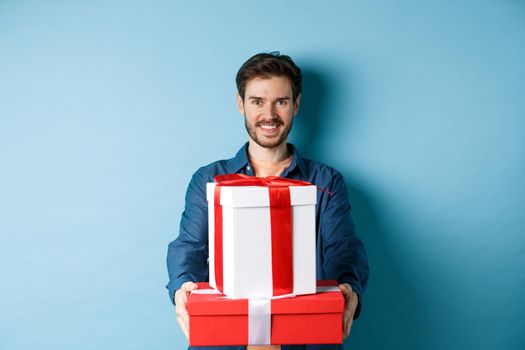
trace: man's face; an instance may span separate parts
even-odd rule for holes
[[[286,77],[280,77],[274,76],[269,78],[255,78],[248,81],[246,85],[244,102],[238,94],[237,99],[239,111],[245,118],[245,126],[249,135],[252,140],[262,147],[269,148],[273,148],[278,146],[285,142],[292,126],[293,118],[297,112],[299,107],[300,95],[297,99],[294,104],[291,81]]]

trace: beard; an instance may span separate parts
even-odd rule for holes
[[[282,133],[275,138],[267,141],[257,136],[257,127],[266,123],[271,123],[280,125],[284,125],[283,121],[279,118],[273,118],[269,120],[257,122],[255,125],[249,125],[246,115],[245,116],[245,127],[249,135],[255,143],[262,147],[267,148],[274,148],[280,146],[284,141],[285,143],[290,132],[293,124],[293,117],[290,124],[283,129]]]

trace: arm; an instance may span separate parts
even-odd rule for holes
[[[193,176],[187,190],[185,202],[185,209],[182,216],[179,236],[169,244],[167,256],[167,267],[169,275],[168,287],[170,299],[176,306],[177,321],[186,338],[189,339],[189,318],[186,305],[189,293],[198,287],[193,281],[206,281],[208,277],[208,267],[207,263],[208,253],[208,233],[207,204],[205,190],[207,179],[198,170]]]
[[[327,278],[336,279],[340,284],[346,300],[345,313],[345,334],[348,334],[352,319],[358,318],[361,307],[359,301],[367,285],[369,268],[366,252],[362,242],[355,232],[355,226],[350,215],[351,207],[348,201],[348,196],[343,179],[340,173],[334,171],[332,184],[329,190],[332,194],[328,197],[326,206],[320,217],[320,229],[322,241],[323,262],[322,267]]]
[[[199,170],[193,176],[190,182],[186,193],[185,204],[185,209],[182,215],[180,226],[180,232],[177,238],[169,244],[167,256],[167,266],[169,277],[168,287],[170,299],[175,304],[175,292],[186,282],[206,281],[208,278],[208,228],[207,205],[205,187],[208,180],[206,176]]]

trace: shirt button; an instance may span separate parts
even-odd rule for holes
[[[251,168],[248,164],[247,169],[247,170],[251,170]]]

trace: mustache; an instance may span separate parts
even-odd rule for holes
[[[254,125],[258,126],[265,125],[283,125],[284,123],[281,118],[275,117],[273,118],[259,121]]]

